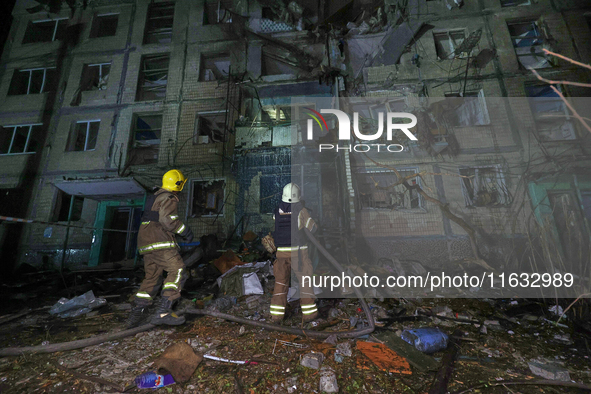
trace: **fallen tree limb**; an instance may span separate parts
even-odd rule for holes
[[[455,360],[456,360],[459,348],[459,341],[454,337],[459,337],[463,334],[460,330],[456,330],[452,335],[450,343],[447,350],[446,350],[442,360],[442,366],[435,377],[428,394],[444,394],[448,392],[447,386],[448,388],[449,381],[453,372]]]
[[[92,337],[84,339],[69,342],[35,346],[21,347],[20,348],[14,347],[4,348],[0,349],[0,357],[9,356],[19,356],[28,353],[49,353],[72,350],[100,344],[106,342],[134,335],[150,329],[156,326],[151,324],[147,324],[142,326],[130,329]]]
[[[497,386],[518,385],[525,385],[548,386],[554,386],[576,388],[584,390],[591,391],[591,386],[586,385],[578,383],[557,381],[551,380],[530,380],[528,381],[497,381],[481,384],[474,386],[462,391],[457,391],[451,394],[464,394],[472,391],[478,389]]]

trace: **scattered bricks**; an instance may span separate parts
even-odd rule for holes
[[[330,367],[322,367],[320,374],[319,391],[329,393],[338,393],[339,389],[335,372]]]
[[[320,369],[322,363],[324,359],[324,355],[321,353],[311,352],[313,353],[308,353],[303,356],[300,363],[302,366],[314,369]]]
[[[344,343],[339,343],[337,346],[336,353],[349,357],[352,356],[352,352],[351,343],[349,342],[342,342]]]
[[[545,378],[543,379],[562,381],[571,381],[570,376],[568,370],[558,365],[554,364],[544,364],[534,361],[530,361],[528,364],[530,369],[533,374]]]

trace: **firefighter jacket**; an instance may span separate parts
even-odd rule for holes
[[[146,209],[143,214],[141,220],[142,220],[138,234],[138,249],[140,254],[150,253],[154,251],[177,248],[179,248],[175,240],[175,234],[180,234],[187,228],[179,219],[177,208],[179,200],[176,195],[164,189],[159,189],[156,193],[148,198],[145,205]]]
[[[289,251],[306,247],[306,237],[302,230],[306,228],[313,233],[317,231],[317,225],[311,217],[308,211],[300,202],[291,204],[292,203],[281,202],[275,211],[274,217],[275,219],[275,230],[274,237],[276,246],[278,252],[285,251]]]

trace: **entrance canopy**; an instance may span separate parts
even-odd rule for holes
[[[117,179],[106,179],[86,180],[66,181],[55,183],[55,186],[64,192],[71,195],[79,196],[96,200],[115,200],[143,198],[146,190],[132,178],[119,178]]]

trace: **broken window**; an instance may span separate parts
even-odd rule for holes
[[[55,206],[54,215],[53,221],[67,221],[70,213],[70,207],[72,207],[70,221],[80,221],[84,202],[84,197],[70,195],[60,190],[58,190]]]
[[[452,113],[451,111],[447,114],[450,121],[453,126],[471,126],[486,125],[490,124],[490,120],[484,95],[483,90],[473,92],[467,92],[463,93],[463,98],[459,101],[459,105]],[[450,93],[444,95],[447,97],[462,97],[461,93]]]
[[[291,182],[291,173],[286,175],[276,175],[260,176],[260,214],[273,213],[281,200],[282,190],[285,185]],[[310,192],[308,195],[312,195]]]
[[[174,14],[174,8],[175,4],[172,2],[164,2],[162,3],[152,3],[149,5],[145,30],[144,35],[144,44],[160,43],[158,44],[170,43],[172,40],[172,34]]]
[[[35,68],[31,69],[15,70],[11,82],[8,93],[8,95],[14,95],[35,94],[48,92],[56,89],[58,75],[56,68]]]
[[[93,20],[89,37],[92,38],[98,38],[102,37],[115,36],[118,24],[119,14],[117,13],[109,13],[107,14],[95,14]]]
[[[282,105],[269,105],[263,106],[262,110],[263,120],[262,118],[263,123],[271,123],[277,125],[288,125],[299,124],[303,127],[305,126],[304,122],[311,118],[307,114],[311,112],[307,108],[315,109],[315,104]]]
[[[199,81],[207,81],[224,80],[228,77],[230,70],[230,56],[227,54],[202,54],[201,59]]]
[[[434,37],[436,49],[437,57],[441,60],[452,58],[456,50],[461,44],[465,38],[465,30],[452,30],[444,32],[434,33]],[[463,52],[460,54],[456,54],[457,57],[465,57],[469,54]]]
[[[298,66],[298,61],[292,57],[292,55],[285,50],[272,50],[267,48],[263,50],[262,57],[261,72],[263,76],[282,75],[286,74],[291,75],[297,75],[303,71]]]
[[[221,0],[219,1],[206,1],[204,5],[204,10],[203,25],[209,25],[223,23],[232,23],[232,15],[231,11],[232,5],[232,0]]]
[[[211,180],[207,181],[192,181],[191,186],[191,196],[190,201],[191,217],[209,217],[223,214],[225,186],[225,180]]]
[[[69,151],[83,151],[94,150],[96,145],[100,123],[100,120],[92,121],[82,121],[76,122],[70,134],[66,150]]]
[[[361,208],[382,209],[387,209],[391,210],[398,209],[413,209],[422,207],[422,200],[416,189],[409,190],[402,184],[394,186],[398,179],[395,173],[390,171],[377,171],[357,174],[357,184],[360,200]],[[397,171],[404,178],[417,173],[417,169],[401,169]],[[420,178],[414,177],[407,180],[408,184],[412,186],[416,185],[420,185]]]
[[[132,135],[133,140],[129,155],[129,160],[131,165],[152,164],[157,163],[161,139],[162,121],[162,115],[135,115],[133,122]]]
[[[0,155],[16,154],[23,153],[31,153],[36,152],[39,147],[39,142],[41,138],[42,128],[42,124],[30,124],[28,125],[2,126],[0,129]]]
[[[528,22],[508,23],[508,27],[512,42],[521,67],[525,69],[534,68],[534,69],[547,68],[552,66],[543,53],[543,45],[544,41],[537,22],[533,21]]]
[[[138,80],[138,86],[136,96],[136,101],[157,100],[163,100],[166,95],[166,91],[168,75],[169,59],[169,54],[159,54],[155,55],[143,56],[141,60],[141,67]]]
[[[503,7],[520,6],[527,5],[531,5],[531,0],[501,0],[501,6]]]
[[[545,141],[560,140],[572,140],[576,138],[575,130],[571,114],[566,104],[562,99],[551,87],[551,85],[531,85],[533,86],[525,86],[526,94],[529,98],[529,104],[533,114],[537,131],[541,139]],[[562,89],[560,85],[552,85],[557,89],[562,93]]]
[[[81,91],[104,90],[106,89],[110,71],[110,63],[99,63],[97,64],[88,64],[84,65],[82,75],[80,87],[81,87]]]
[[[466,207],[501,206],[510,204],[512,199],[508,189],[501,169],[497,166],[481,166],[477,167],[463,168],[459,170],[461,177],[461,183]]]
[[[37,21],[30,21],[28,25],[23,39],[22,44],[45,42],[50,42],[58,40],[62,40],[65,36],[67,25],[67,17],[62,19],[60,19]]]
[[[226,111],[220,111],[222,112],[206,113],[201,113],[197,115],[196,124],[195,137],[194,144],[202,144],[224,142],[226,133],[225,134]]]

